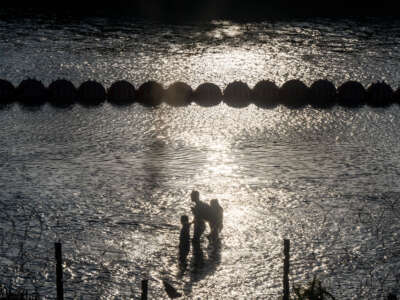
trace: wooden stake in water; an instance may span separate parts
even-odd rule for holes
[[[147,300],[148,288],[148,280],[146,279],[147,280],[142,280],[142,291],[141,300]]]
[[[290,256],[290,240],[284,239],[284,266],[283,285],[283,300],[289,300],[290,298],[289,285],[289,276]]]
[[[60,242],[56,242],[55,244],[55,248],[56,268],[56,276],[57,296],[57,300],[62,300],[64,299],[63,294],[63,279],[62,260],[62,245]]]
[[[389,294],[387,299],[390,300],[397,300],[397,296],[394,294],[391,293]]]

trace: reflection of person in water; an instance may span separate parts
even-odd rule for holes
[[[198,240],[193,239],[192,242],[193,255],[192,257],[193,261],[193,265],[195,272],[196,272],[203,267],[204,263],[204,256],[200,241]]]
[[[192,242],[192,257],[191,264],[190,281],[186,285],[184,289],[188,293],[190,293],[193,284],[201,280],[211,274],[215,272],[217,268],[221,261],[221,243],[220,239],[210,239],[207,247],[203,251],[202,247],[202,243],[193,239]]]

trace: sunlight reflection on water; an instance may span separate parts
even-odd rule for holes
[[[54,293],[53,241],[62,239],[65,258],[65,285],[67,298],[110,299],[139,295],[140,279],[149,276],[150,298],[166,298],[160,281],[166,277],[189,298],[241,299],[276,299],[281,292],[282,270],[282,238],[290,238],[292,242],[292,279],[294,283],[304,283],[316,273],[338,297],[344,299],[376,299],[381,290],[389,291],[399,285],[399,181],[400,153],[398,149],[400,108],[348,110],[336,107],[325,111],[312,109],[292,110],[281,107],[265,111],[252,105],[244,109],[235,109],[222,104],[212,108],[203,108],[196,105],[180,108],[163,105],[155,110],[136,105],[119,109],[106,104],[92,109],[76,106],[68,110],[56,110],[46,105],[38,111],[29,111],[13,106],[0,111],[0,152],[0,232],[4,237],[0,249],[2,274],[14,273],[15,267],[24,264],[25,271],[18,271],[19,279],[7,274],[0,276],[0,282],[10,282],[52,297]],[[237,24],[229,22],[159,28],[157,24],[125,23],[107,32],[101,30],[103,19],[81,25],[60,27],[43,22],[48,31],[32,31],[28,25],[0,23],[0,75],[16,83],[25,76],[35,76],[47,83],[59,76],[66,76],[77,84],[92,77],[108,86],[113,80],[125,78],[137,85],[150,78],[166,84],[182,79],[194,87],[205,81],[216,83],[222,89],[231,81],[241,79],[251,86],[261,79],[272,79],[279,85],[291,78],[300,78],[308,84],[319,78],[330,78],[337,84],[347,79],[360,80],[365,86],[374,79],[386,78],[392,85],[398,81],[398,26],[386,24],[385,30],[392,33],[386,41],[377,33],[383,28],[371,28],[372,34],[368,39],[362,38],[351,21],[335,24],[317,23],[263,23]],[[197,188],[203,200],[218,198],[225,211],[221,245],[211,245],[205,237],[200,249],[205,265],[199,266],[191,251],[186,271],[182,274],[177,258],[180,214],[190,214],[190,192]]]
[[[27,113],[14,107],[2,121],[9,129],[2,143],[15,143],[14,137],[19,133],[19,144],[31,145],[27,152],[17,147],[4,166],[13,176],[4,181],[10,187],[2,192],[5,199],[15,199],[12,191],[19,189],[21,194],[16,204],[27,199],[36,203],[36,210],[46,212],[43,246],[51,249],[52,231],[65,242],[65,277],[70,286],[85,288],[67,289],[67,295],[79,295],[91,298],[108,298],[139,293],[140,279],[149,276],[152,297],[164,297],[160,279],[167,278],[188,296],[231,298],[244,296],[274,299],[280,293],[282,238],[292,238],[293,281],[301,282],[309,278],[311,272],[319,274],[333,289],[339,281],[353,294],[354,288],[347,276],[347,265],[363,275],[365,257],[383,267],[380,254],[372,254],[368,247],[378,248],[382,238],[396,249],[397,245],[387,234],[398,233],[398,225],[369,220],[374,210],[388,214],[388,220],[396,218],[386,202],[367,200],[374,197],[392,201],[396,197],[398,153],[390,151],[397,142],[396,119],[389,116],[398,114],[398,107],[389,111],[373,112],[367,108],[356,112],[335,109],[331,111],[306,110],[294,112],[281,108],[270,111],[259,110],[253,106],[239,111],[222,105],[208,110],[195,106],[179,109],[163,106],[154,111],[136,106],[121,111],[107,105],[87,113],[98,116],[89,124],[80,106],[68,112],[57,112],[48,107],[32,114],[31,125],[25,125],[26,134],[21,134],[20,127],[9,126],[27,118]],[[197,188],[205,200],[217,198],[223,207],[225,220],[221,249],[217,256],[205,238],[201,249],[206,266],[198,268],[191,253],[187,271],[181,275],[177,259],[177,243],[180,214],[190,214],[189,192]],[[367,119],[370,124],[386,124],[386,131],[361,131]],[[385,260],[395,265],[394,252],[384,247]],[[48,275],[48,293],[52,293],[51,284],[54,274],[43,265]],[[40,134],[32,134],[38,124],[42,130]],[[366,214],[368,218],[357,220],[359,213]],[[80,135],[70,135],[79,127]],[[53,132],[59,132],[57,140],[53,139]],[[6,212],[19,211],[9,206]],[[51,251],[47,248],[48,258],[51,262]],[[342,259],[350,262],[342,267]],[[25,170],[16,174],[18,168]]]

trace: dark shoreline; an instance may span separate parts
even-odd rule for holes
[[[246,1],[232,0],[206,0],[202,1],[164,0],[142,0],[136,1],[118,0],[106,2],[101,2],[92,0],[84,1],[72,0],[63,2],[59,1],[40,0],[36,1],[18,0],[12,1],[6,0],[0,2],[0,15],[31,16],[38,14],[55,14],[59,16],[74,16],[78,17],[89,16],[104,16],[116,17],[120,16],[137,17],[157,20],[174,21],[204,21],[218,19],[222,19],[242,21],[273,20],[284,20],[302,18],[328,17],[332,18],[373,16],[380,17],[400,16],[400,11],[396,10],[394,1],[380,1],[378,5],[369,5],[352,1],[339,1],[331,2],[311,0],[296,2],[286,0],[278,1],[264,1],[250,0]]]

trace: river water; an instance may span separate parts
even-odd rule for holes
[[[44,299],[55,299],[54,242],[60,240],[63,244],[65,298],[70,299],[126,299],[140,296],[140,280],[149,278],[149,298],[166,299],[161,280],[166,279],[189,299],[278,299],[282,292],[283,260],[283,238],[291,239],[291,284],[304,285],[316,275],[337,299],[381,299],[390,292],[400,293],[400,176],[400,130],[400,108],[396,105],[383,109],[365,107],[355,110],[336,107],[330,110],[276,108],[264,110],[251,105],[243,109],[234,109],[222,104],[210,109],[197,106],[145,108],[137,104],[119,108],[106,103],[100,107],[88,108],[77,105],[68,109],[56,109],[47,105],[34,110],[14,105],[0,109],[0,284],[35,291]],[[217,84],[221,89],[234,80],[241,80],[253,87],[260,79],[271,79],[279,85],[290,79],[300,79],[309,86],[316,79],[326,78],[338,85],[350,79],[359,81],[366,87],[375,80],[384,80],[396,90],[400,77],[400,22],[394,19],[333,20],[321,19],[278,22],[238,23],[225,21],[172,25],[133,19],[109,19],[103,18],[67,19],[45,16],[21,19],[3,13],[0,17],[0,77],[17,84],[26,77],[38,78],[46,85],[58,78],[67,78],[77,86],[85,80],[94,79],[108,87],[114,80],[127,79],[137,87],[146,80],[156,80],[167,86],[175,81],[184,81],[194,88],[207,81]],[[203,265],[199,266],[193,255],[189,253],[187,269],[180,267],[177,259],[181,214],[190,215],[190,192],[198,189],[202,200],[217,198],[224,209],[224,227],[219,245],[202,240]]]

